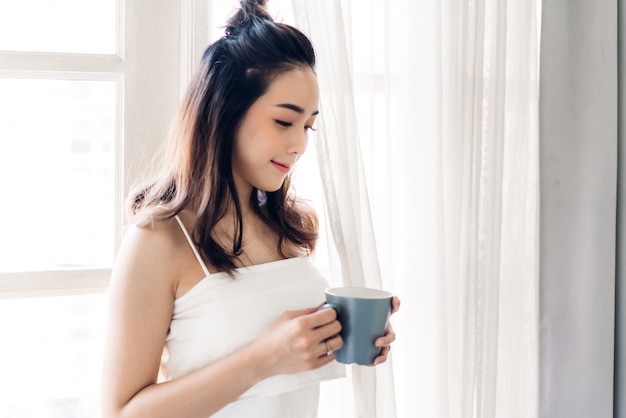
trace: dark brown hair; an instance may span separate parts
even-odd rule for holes
[[[192,79],[182,103],[165,159],[168,163],[161,174],[153,181],[137,189],[129,198],[130,220],[141,227],[172,218],[185,208],[191,209],[198,215],[192,237],[204,255],[216,269],[232,274],[236,266],[235,261],[242,251],[243,224],[241,206],[232,176],[231,156],[236,129],[249,108],[268,88],[273,79],[284,72],[300,67],[315,67],[315,54],[309,39],[300,31],[288,25],[273,21],[266,9],[265,1],[241,0],[239,9],[227,22],[225,36],[208,46]],[[290,190],[290,179],[288,176],[280,189],[274,192],[253,191],[249,198],[256,214],[279,235],[278,251],[284,257],[287,242],[310,253],[314,248],[317,237],[317,221],[310,211],[304,211]],[[236,215],[232,248],[224,248],[212,235],[213,229],[231,207]]]

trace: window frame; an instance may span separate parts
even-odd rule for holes
[[[209,39],[210,2],[199,0],[182,0],[178,2],[155,2],[151,0],[115,0],[117,9],[116,54],[96,54],[0,51],[0,78],[32,78],[115,81],[117,85],[115,156],[115,234],[113,260],[119,249],[125,223],[124,201],[131,187],[147,174],[146,170],[158,154],[177,109],[180,99]],[[0,299],[93,293],[107,291],[112,265],[105,268],[82,268],[0,273]]]

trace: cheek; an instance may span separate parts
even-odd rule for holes
[[[246,159],[253,159],[262,157],[266,153],[268,149],[267,142],[263,135],[257,133],[257,134],[248,136],[240,143],[240,147],[239,151],[241,155],[246,157]]]
[[[235,141],[235,146],[233,153],[237,153],[239,161],[249,164],[272,159],[281,140],[281,132],[276,129],[275,122],[268,117],[258,118],[255,114],[251,114],[249,118],[242,124]]]
[[[233,151],[233,164],[238,166],[239,169],[243,171],[254,170],[255,168],[264,164],[268,158],[269,152],[266,141],[259,135],[251,135],[239,138]]]
[[[266,128],[261,130],[261,127],[257,131],[253,132],[242,141],[243,148],[243,152],[247,154],[252,158],[261,158],[270,156],[275,151],[278,140],[278,135],[272,134],[271,130]]]

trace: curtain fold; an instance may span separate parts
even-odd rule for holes
[[[442,263],[446,286],[449,417],[537,417],[538,335],[537,315],[538,293],[538,124],[538,30],[536,2],[472,1],[442,1],[442,100],[442,143],[441,154],[443,226],[444,245]]]
[[[319,125],[316,147],[325,200],[328,224],[334,246],[339,258],[342,282],[346,286],[364,286],[382,289],[382,283],[365,176],[359,142],[348,50],[342,4],[336,1],[320,1],[292,0],[294,16],[299,26],[310,35],[318,56],[317,72],[321,91]],[[375,368],[352,366],[351,376],[354,398],[354,415],[360,417],[379,417],[392,418],[396,416],[391,357],[386,364]]]

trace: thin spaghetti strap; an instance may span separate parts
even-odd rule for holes
[[[183,232],[199,263],[204,272],[207,277],[211,275],[209,271],[201,257],[199,252],[193,242],[187,230],[178,215],[174,215]]]

